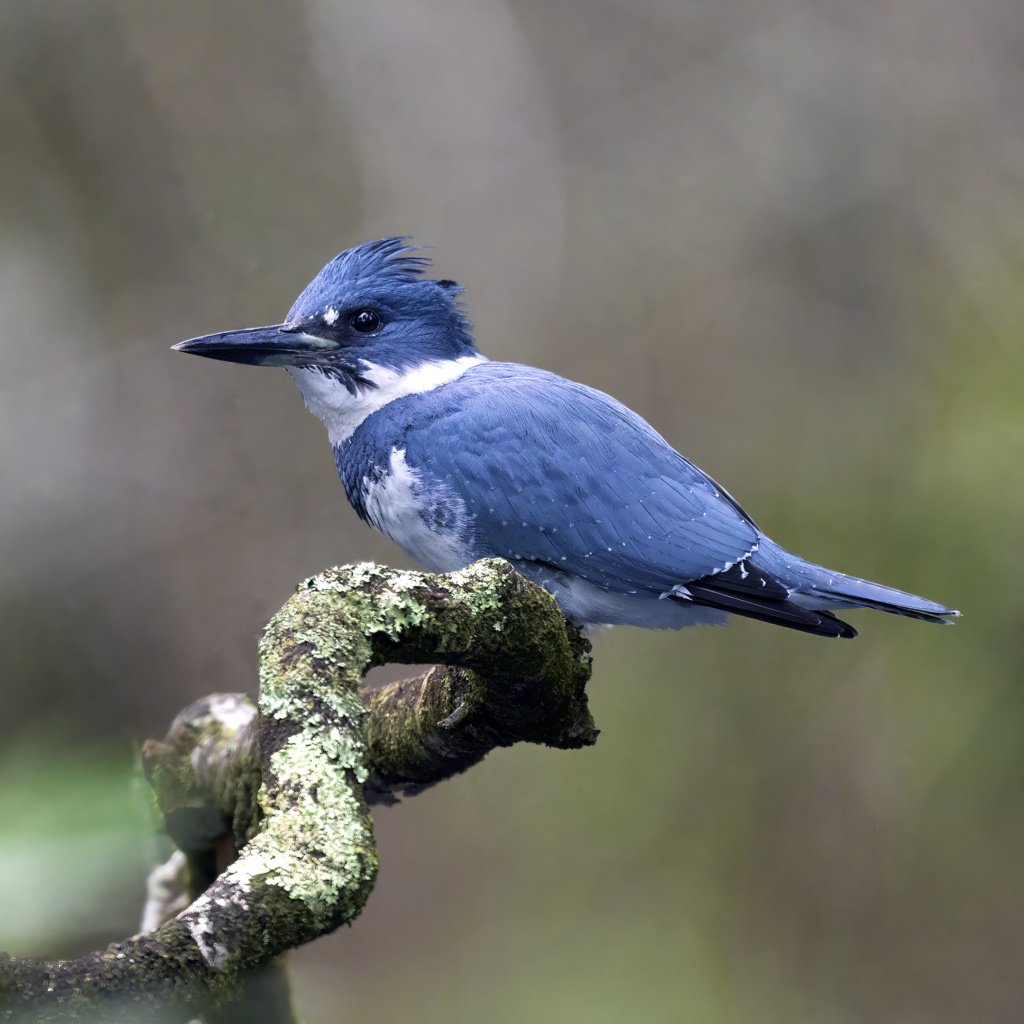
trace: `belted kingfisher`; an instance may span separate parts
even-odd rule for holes
[[[299,296],[281,325],[231,331],[181,342],[177,350],[228,361],[287,368],[309,407],[326,425],[346,495],[359,516],[432,572],[451,572],[484,557],[500,557],[553,594],[566,618],[583,625],[629,624],[662,629],[723,622],[734,613],[822,636],[850,638],[857,632],[832,611],[864,606],[940,624],[959,612],[916,596],[823,568],[790,554],[765,536],[732,496],[674,449],[639,416],[606,394],[533,367],[489,361],[477,350],[456,296],[463,290],[453,281],[424,279],[425,259],[402,237],[357,245],[329,262]]]

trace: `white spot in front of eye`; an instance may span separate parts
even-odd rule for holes
[[[337,320],[339,315],[337,310],[332,307],[327,307],[323,316],[324,322],[329,325],[333,325]]]

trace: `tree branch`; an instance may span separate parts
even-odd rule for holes
[[[231,1006],[241,981],[279,954],[355,919],[370,894],[378,865],[365,793],[375,800],[393,800],[396,792],[411,793],[463,770],[495,746],[526,740],[571,748],[593,743],[596,736],[583,689],[590,671],[589,644],[561,616],[552,598],[496,559],[444,576],[395,571],[367,564],[333,570],[307,580],[268,625],[261,641],[259,718],[247,721],[227,694],[205,699],[179,715],[163,744],[147,744],[147,768],[172,835],[187,853],[193,890],[207,886],[185,911],[151,931],[74,961],[27,961],[0,955],[0,1010],[30,1011],[36,1020],[72,1020],[101,1007],[104,1020],[181,1019]],[[450,665],[369,695],[369,710],[358,696],[363,674],[375,664],[438,660]]]

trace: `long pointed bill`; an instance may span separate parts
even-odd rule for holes
[[[317,362],[325,356],[338,351],[340,347],[336,342],[290,329],[285,325],[237,330],[195,338],[172,346],[174,350],[221,360],[263,366],[283,366],[306,365]]]

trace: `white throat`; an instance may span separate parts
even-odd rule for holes
[[[303,396],[307,408],[325,423],[332,446],[337,446],[352,436],[367,417],[395,400],[410,395],[428,392],[457,378],[472,367],[486,361],[486,357],[476,353],[453,360],[428,361],[404,370],[396,370],[365,362],[359,373],[376,386],[361,389],[355,396],[339,381],[307,367],[287,367]]]

